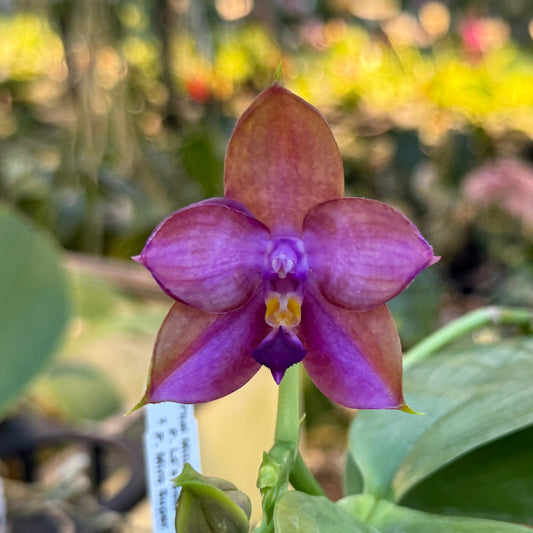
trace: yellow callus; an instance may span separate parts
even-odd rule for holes
[[[297,326],[301,320],[301,297],[295,293],[288,293],[284,294],[273,292],[268,294],[265,300],[266,306],[265,320],[270,326],[275,327],[283,326],[290,328]]]

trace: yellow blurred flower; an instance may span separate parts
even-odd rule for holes
[[[35,15],[27,13],[11,16],[0,16],[0,79],[12,79],[22,81],[44,75],[51,71],[59,69],[64,58],[63,47],[60,37],[52,31],[46,20]]]

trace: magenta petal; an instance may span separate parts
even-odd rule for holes
[[[344,196],[344,176],[341,156],[333,135],[324,119],[315,108],[280,85],[275,84],[260,94],[239,119],[228,147],[225,163],[225,196],[245,204],[252,212],[256,218],[266,224],[274,234],[299,232],[306,212],[317,203]]]
[[[261,281],[261,272],[269,234],[268,229],[249,214],[246,208],[234,201],[223,199],[211,199],[179,210],[161,223],[154,231],[141,254],[136,260],[148,268],[156,280],[171,297],[208,312],[224,312],[238,308],[248,300]]]
[[[408,286],[420,271],[436,261],[431,246],[426,242],[417,229],[405,216],[395,209],[378,201],[360,198],[344,198],[323,203],[310,210],[305,219],[303,237],[311,272],[325,298],[337,306],[361,311],[371,309],[387,302]]]
[[[251,356],[252,349],[259,344],[269,329],[264,320],[264,303],[261,290],[246,305],[236,311],[224,314],[209,314],[178,302],[172,307],[161,328],[155,345],[149,382],[144,403],[151,402],[173,401],[181,403],[201,403],[217,399],[233,392],[243,386],[261,367]]]
[[[259,363],[268,367],[271,371],[275,381],[279,384],[286,370],[291,366],[302,361],[306,353],[306,350],[296,335],[289,330],[280,327],[270,333],[252,353],[255,360]]]
[[[302,307],[302,320],[300,328],[300,336],[308,351],[303,363],[311,379],[324,394],[334,401],[349,408],[370,409],[396,409],[404,406],[402,391],[402,357],[400,343],[395,325],[387,307],[383,305],[370,311],[361,312],[342,309],[328,303],[312,283],[308,283]]]

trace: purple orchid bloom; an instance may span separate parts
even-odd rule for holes
[[[259,95],[238,121],[229,145],[225,162],[225,197],[206,200],[183,208],[164,220],[154,231],[137,261],[148,269],[165,292],[176,300],[161,328],[155,346],[148,387],[141,403],[168,401],[199,403],[218,399],[240,388],[265,364],[278,384],[289,366],[301,361],[318,388],[336,403],[353,408],[405,409],[402,391],[402,355],[397,330],[385,303],[407,287],[419,272],[438,260],[415,226],[397,210],[381,202],[362,198],[343,198],[344,182],[342,160],[331,130],[315,108],[276,83]]]

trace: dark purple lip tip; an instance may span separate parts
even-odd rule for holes
[[[279,384],[287,368],[302,361],[306,353],[306,349],[296,335],[280,326],[271,332],[252,353],[255,360],[259,363],[267,367],[271,370],[274,380]]]

